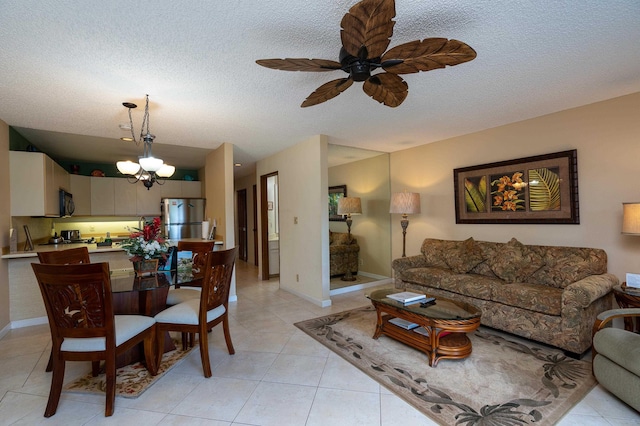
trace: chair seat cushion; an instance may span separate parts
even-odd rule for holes
[[[200,303],[200,299],[191,299],[179,304],[158,313],[155,317],[156,322],[161,323],[196,325],[198,324],[198,318]],[[226,311],[224,306],[221,305],[207,312],[207,323],[223,315]]]
[[[116,346],[119,346],[127,341],[155,324],[155,318],[139,315],[114,315],[114,322],[116,339],[115,340]],[[74,352],[99,351],[106,351],[106,338],[102,337],[94,337],[92,338],[65,338],[61,346],[61,351]]]
[[[179,304],[187,301],[191,299],[199,299],[201,295],[201,289],[197,288],[184,287],[184,288],[171,289],[168,293],[166,303],[167,306],[171,306]]]
[[[618,328],[604,328],[596,333],[593,340],[593,344],[595,349],[598,353],[624,368],[637,376],[640,376],[640,364],[637,359],[640,359],[640,335]]]

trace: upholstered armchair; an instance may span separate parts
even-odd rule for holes
[[[640,362],[640,334],[618,328],[607,327],[614,318],[640,318],[640,308],[630,308],[628,309],[616,309],[605,311],[599,314],[593,327],[593,373],[600,384],[634,409],[640,411]]]
[[[329,244],[330,264],[330,275],[333,276],[346,274],[349,269],[353,275],[357,274],[358,268],[358,257],[360,248],[356,239],[351,235],[346,233],[330,232]]]

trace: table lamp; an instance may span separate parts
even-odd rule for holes
[[[350,230],[352,222],[351,215],[358,215],[362,214],[361,201],[360,197],[343,197],[338,200],[338,204],[337,215],[346,215],[346,222],[348,229],[348,234],[349,242],[351,242],[351,237]],[[340,280],[347,281],[354,281],[357,279],[353,275],[351,269],[348,264],[346,274]]]
[[[622,234],[627,235],[640,235],[640,202],[635,203],[623,203],[623,213]]]
[[[404,191],[406,192],[394,193],[392,194],[390,206],[390,213],[395,214],[402,214],[401,226],[403,231],[403,248],[402,257],[406,257],[406,230],[409,223],[408,214],[416,214],[420,213],[420,193],[411,193]]]

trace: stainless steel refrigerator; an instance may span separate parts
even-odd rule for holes
[[[177,241],[181,239],[190,238],[202,238],[202,222],[204,221],[205,209],[205,199],[201,198],[162,198],[162,223],[164,234],[171,240]]]

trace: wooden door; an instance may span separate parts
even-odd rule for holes
[[[248,258],[248,253],[247,249],[248,243],[247,220],[247,194],[246,189],[237,190],[237,209],[236,207],[238,222],[238,258],[246,262]]]

